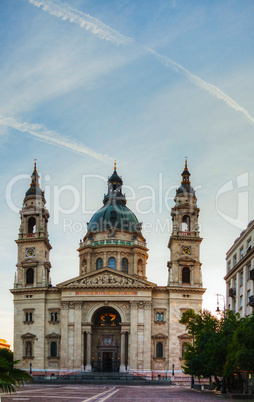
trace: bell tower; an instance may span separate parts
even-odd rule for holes
[[[202,279],[200,257],[200,246],[202,239],[200,237],[198,219],[200,210],[197,205],[197,200],[194,189],[191,186],[190,179],[190,175],[187,164],[187,158],[185,161],[185,167],[182,176],[181,186],[177,189],[175,199],[174,198],[175,204],[171,211],[172,221],[172,234],[171,234],[168,246],[171,252],[171,261],[168,262],[168,286],[173,287],[180,286],[186,288],[202,288]]]
[[[48,231],[47,227],[49,216],[49,212],[45,207],[46,201],[44,197],[44,193],[41,189],[39,183],[39,176],[37,172],[36,162],[35,161],[33,172],[31,176],[31,182],[30,187],[26,193],[20,213],[21,223],[20,225],[18,238],[16,242],[18,246],[18,251],[17,274],[15,274],[14,287],[15,288],[47,287],[50,283],[50,271],[51,265],[49,259],[49,254],[52,247],[51,246],[48,239]]]

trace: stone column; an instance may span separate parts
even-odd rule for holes
[[[144,311],[144,321],[145,325],[144,330],[144,343],[145,347],[144,360],[144,370],[149,372],[150,374],[151,370],[151,320],[151,304],[150,300],[145,302]]]
[[[91,364],[91,339],[92,333],[91,328],[86,332],[87,336],[87,358],[85,370],[87,372],[91,372],[92,367]]]
[[[77,369],[81,370],[82,368],[82,354],[83,356],[82,349],[82,345],[81,338],[82,334],[81,329],[81,314],[82,302],[80,301],[76,301],[75,304],[75,319],[74,340],[74,368]]]
[[[68,345],[68,302],[62,302],[61,305],[61,349],[60,364],[60,368],[63,369],[67,369],[67,365]]]
[[[121,334],[121,350],[120,367],[120,372],[126,372],[125,363],[125,331],[122,331]]]
[[[131,306],[131,316],[130,341],[130,372],[132,371],[136,371],[137,369],[137,340],[138,342],[137,335],[137,314],[138,302],[136,301],[132,301],[130,302]]]

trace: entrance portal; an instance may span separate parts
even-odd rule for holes
[[[112,372],[113,370],[113,353],[111,352],[103,352],[103,371],[106,372]]]
[[[92,369],[95,371],[101,371],[106,372],[119,371],[120,361],[121,330],[120,324],[121,320],[119,313],[114,309],[110,307],[102,307],[97,310],[94,315],[92,319],[93,324],[92,331]]]

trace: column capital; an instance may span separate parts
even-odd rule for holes
[[[68,301],[62,301],[61,303],[61,307],[63,310],[67,310],[68,308],[68,303],[69,305]]]

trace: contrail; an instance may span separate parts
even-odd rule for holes
[[[130,38],[126,37],[97,19],[76,9],[73,8],[66,3],[64,4],[58,1],[44,0],[29,0],[29,2],[37,7],[42,7],[43,10],[48,12],[53,15],[64,20],[68,20],[72,23],[78,24],[82,28],[89,30],[100,38],[111,42],[117,45],[128,45],[135,41]]]
[[[44,125],[40,124],[33,124],[25,122],[20,122],[11,117],[5,117],[0,114],[0,124],[17,130],[24,133],[27,133],[38,140],[44,142],[55,145],[62,148],[76,152],[80,154],[85,154],[96,159],[100,160],[104,162],[111,163],[113,159],[105,155],[99,153],[90,148],[87,147],[71,138],[62,135],[54,131],[48,130]]]
[[[29,2],[39,8],[42,7],[43,10],[63,20],[68,20],[72,23],[78,24],[82,28],[89,30],[101,39],[109,41],[116,45],[129,45],[137,42],[133,39],[125,36],[103,23],[99,20],[91,16],[73,8],[66,3],[61,3],[60,1],[46,0],[29,0]],[[249,112],[226,94],[216,86],[205,81],[198,77],[182,66],[169,58],[158,53],[152,49],[141,45],[139,45],[142,49],[155,56],[164,66],[172,68],[174,71],[183,73],[193,84],[206,91],[225,103],[231,108],[243,114],[243,115],[253,126],[254,122],[254,119]]]

